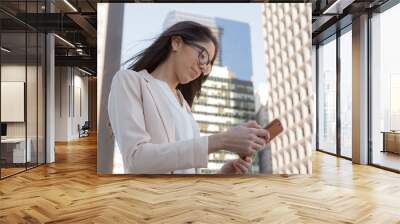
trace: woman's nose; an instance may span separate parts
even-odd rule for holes
[[[204,74],[207,70],[207,65],[203,65],[199,64],[200,71],[201,70]]]

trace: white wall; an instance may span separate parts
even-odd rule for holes
[[[77,129],[78,124],[83,125],[85,121],[88,121],[88,77],[83,77],[80,75],[81,73],[76,74],[77,70],[75,70],[74,81],[73,86],[74,84],[74,93],[75,95],[70,99],[74,99],[74,102],[71,102],[71,105],[75,105],[72,109],[71,129],[70,134],[73,138],[77,138],[79,137],[78,128]],[[79,107],[81,107],[81,111],[79,111]],[[79,104],[79,100],[81,101]],[[77,92],[80,91],[80,93]]]
[[[1,108],[6,108],[3,110],[1,110],[1,122],[24,122],[24,114],[25,82],[7,82],[1,81]]]
[[[24,82],[26,86],[26,106],[24,99],[22,103],[23,105],[19,109],[3,106],[1,109],[3,113],[22,113],[24,117],[26,111],[26,121],[23,117],[23,122],[7,122],[7,137],[12,138],[24,138],[25,134],[29,140],[30,144],[29,146],[32,152],[32,161],[36,162],[36,158],[38,158],[40,163],[44,163],[44,149],[45,144],[44,137],[45,132],[44,128],[45,124],[44,115],[44,79],[43,81],[44,75],[41,66],[36,67],[31,65],[25,66],[25,64],[3,64],[1,67],[1,82]],[[2,93],[6,95],[2,95],[2,98],[9,98],[3,88]],[[19,93],[24,94],[24,90],[19,90]],[[11,110],[23,110],[17,112]],[[36,157],[38,152],[39,156]]]
[[[25,67],[25,65],[11,64],[6,64],[1,66],[1,81],[11,81],[26,82],[25,78],[26,74],[26,70],[29,74],[36,73],[36,67],[30,66]],[[25,130],[26,122],[7,122],[7,137],[25,137]],[[34,119],[31,117],[33,114],[28,113],[28,122],[32,122]],[[36,91],[33,93],[27,93],[28,97],[36,97]],[[33,124],[29,123],[28,128],[33,127]],[[1,110],[6,110],[10,108],[1,108]],[[33,99],[27,99],[29,103]],[[28,132],[28,138],[30,133]]]
[[[68,67],[56,67],[55,70],[55,141],[67,141],[68,137],[67,132],[67,128],[68,107],[68,86],[69,82],[68,79]]]
[[[25,64],[23,65],[13,64],[15,65],[4,65],[4,63],[1,67],[1,81],[16,81],[25,82],[25,75],[26,73],[25,68],[26,70]],[[8,122],[7,125],[7,136],[10,137],[25,137],[25,122]],[[33,68],[28,66],[28,72]],[[1,108],[1,110],[7,110],[7,108]]]
[[[69,67],[56,67],[55,100],[55,141],[67,141],[79,138],[78,128],[78,124],[83,125],[88,119],[88,78],[83,76],[84,74],[75,68]],[[81,106],[81,114],[79,108],[80,104]]]

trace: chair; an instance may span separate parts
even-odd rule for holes
[[[79,123],[78,126],[79,138],[82,137],[87,137],[89,134],[90,125],[89,121],[85,121],[85,123],[80,127]]]

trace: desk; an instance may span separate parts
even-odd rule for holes
[[[383,133],[383,151],[381,152],[390,152],[400,154],[400,131],[385,131],[380,133]]]
[[[1,156],[6,162],[7,163],[20,163],[31,162],[31,140],[29,137],[26,142],[28,143],[27,146],[26,155],[25,152],[25,138],[7,138],[5,139],[1,139]],[[25,161],[25,160],[27,156],[27,161]]]

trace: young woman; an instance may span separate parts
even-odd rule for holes
[[[146,49],[132,59],[133,63],[129,70],[118,71],[112,82],[108,105],[108,111],[112,129],[123,158],[125,173],[151,174],[170,173],[198,173],[198,168],[207,167],[209,154],[222,149],[231,151],[238,154],[241,158],[224,163],[219,173],[224,174],[245,174],[251,166],[251,156],[265,145],[269,137],[269,133],[253,121],[234,127],[223,133],[200,137],[200,132],[190,110],[195,96],[199,95],[202,84],[206,79],[211,70],[218,51],[218,44],[216,39],[208,28],[197,23],[189,21],[185,21],[175,24],[166,30]]]

